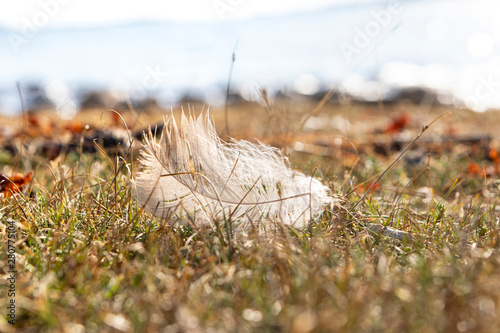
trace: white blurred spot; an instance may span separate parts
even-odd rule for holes
[[[78,109],[75,102],[68,100],[66,103],[62,104],[57,104],[57,110],[60,117],[65,120],[72,119],[76,114]]]
[[[245,82],[247,83],[243,84],[239,90],[240,94],[245,100],[255,102],[260,100],[261,96],[260,89],[260,85],[255,82]]]
[[[493,317],[495,317],[496,311],[495,306],[495,302],[489,297],[484,296],[479,298],[479,309],[482,314],[486,316]]]
[[[452,93],[447,91],[448,92],[440,93],[437,96],[437,98],[438,102],[444,105],[452,105],[454,101],[454,97]]]
[[[336,129],[343,132],[350,132],[352,128],[351,122],[347,119],[339,115],[334,115],[330,121],[330,126],[334,129]],[[342,139],[338,138],[336,138],[335,144],[340,145],[342,144]],[[339,139],[340,143],[336,140]]]
[[[164,109],[169,109],[177,105],[179,101],[177,96],[175,92],[172,90],[168,90],[164,89],[159,92],[156,96],[157,102],[160,107]]]
[[[462,321],[457,324],[457,328],[459,332],[464,332],[472,330],[477,326],[476,322],[474,319],[470,318],[470,319]]]
[[[318,79],[313,75],[308,74],[304,74],[297,77],[294,81],[294,88],[297,93],[305,95],[312,95],[318,92],[320,88],[320,83]]]
[[[486,107],[480,105],[478,100],[472,96],[473,97],[469,96],[464,101],[465,107],[472,110],[480,112],[482,112],[486,110]]]
[[[323,115],[309,117],[309,118],[304,125],[304,129],[310,131],[324,130],[328,130],[335,129],[343,132],[346,131],[350,131],[352,127],[351,123],[345,118],[339,115],[336,115],[330,118],[329,116],[322,114]]]
[[[455,100],[455,105],[462,108],[465,107],[475,111],[482,112],[494,108],[498,108],[500,101],[500,57],[490,58],[487,63],[467,67],[463,68],[459,71],[452,90]]]
[[[85,333],[86,331],[85,327],[83,325],[76,323],[71,323],[64,325],[64,330],[65,332],[80,333]]]
[[[406,288],[402,287],[395,290],[395,295],[404,302],[410,302],[413,298],[410,290]]]
[[[381,96],[380,90],[379,87],[379,83],[375,81],[368,81],[363,85],[364,90],[360,95],[361,98],[367,101],[377,101]]]
[[[420,86],[422,82],[422,67],[414,64],[402,62],[390,62],[382,67],[378,77],[380,82],[397,87],[411,87]]]
[[[49,99],[56,104],[60,103],[65,100],[69,99],[69,89],[65,83],[61,81],[56,80],[48,84],[45,88],[46,94]]]
[[[124,100],[128,99],[128,96],[130,92],[130,85],[128,82],[124,81],[116,81],[111,84],[111,85],[109,89],[110,94],[116,99],[121,101]]]
[[[352,95],[356,95],[362,91],[365,82],[364,78],[360,75],[356,73],[352,73],[347,76],[346,77],[342,82],[341,88],[345,88],[343,90]]]
[[[491,54],[493,50],[494,44],[493,38],[489,34],[485,33],[479,33],[474,35],[469,39],[468,44],[468,49],[471,54],[478,57],[482,57],[487,56]]]
[[[304,151],[305,147],[304,143],[297,141],[294,144],[294,149],[299,152]]]
[[[279,300],[274,303],[272,310],[273,315],[278,315],[281,311],[283,307],[283,303]]]
[[[71,98],[69,89],[65,83],[59,80],[55,80],[46,85],[45,88],[46,96],[55,104],[57,111],[59,115],[62,119],[69,119],[73,118],[76,114],[78,109],[76,104]]]
[[[456,83],[456,78],[457,74],[456,70],[452,65],[444,64],[429,64],[423,68],[421,81],[423,86],[435,90],[440,91],[445,90],[447,91],[452,89]]]
[[[263,318],[263,316],[261,312],[256,310],[248,309],[243,310],[242,315],[243,318],[248,321],[259,322],[261,322]]]
[[[207,90],[204,97],[206,102],[207,103],[211,106],[217,107],[221,107],[225,104],[226,96],[224,92],[220,89],[216,87],[211,87],[207,89]]]
[[[434,195],[433,193],[433,189],[429,187],[422,187],[417,190],[417,191],[422,197],[423,198],[422,201],[427,204],[431,203]]]
[[[104,318],[104,322],[111,327],[119,331],[126,332],[126,331],[130,331],[131,327],[131,326],[130,322],[120,315],[116,315],[109,313],[107,314],[106,314]]]
[[[313,116],[309,117],[304,125],[304,129],[306,130],[315,131],[327,128],[327,123],[325,123],[325,116],[319,116],[321,117],[316,116]]]
[[[383,80],[375,81],[368,81],[364,79],[364,78],[357,74],[352,74],[343,79],[342,84],[343,90],[352,96],[366,101],[376,101],[383,97],[387,94],[389,90],[386,82],[381,81]]]
[[[438,42],[442,41],[447,37],[448,33],[448,24],[445,20],[438,18],[433,20],[427,25],[427,26],[426,30],[428,39],[433,42]]]

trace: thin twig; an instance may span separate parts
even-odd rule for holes
[[[377,48],[395,31],[399,28],[400,24],[398,24],[389,31],[375,46],[372,50],[359,59],[357,63],[346,70],[340,77],[332,87],[323,97],[313,110],[307,114],[308,115],[304,118],[296,131],[290,135],[287,136],[286,144],[288,145],[295,140],[298,134],[302,131],[306,124],[309,119],[313,116],[315,116],[338,90],[338,88],[347,76],[359,67],[360,67],[363,61]]]
[[[228,120],[228,113],[229,99],[230,87],[233,69],[235,61],[235,53],[237,44],[236,44],[232,54],[232,59],[229,73],[226,91],[225,115],[225,119],[226,131],[227,140],[229,141],[230,137],[229,127]]]
[[[357,205],[363,200],[370,191],[387,172],[390,169],[397,163],[400,159],[413,145],[421,136],[425,131],[437,121],[443,117],[448,115],[452,113],[450,111],[439,116],[433,120],[430,124],[423,126],[421,131],[418,134],[409,144],[398,156],[380,175],[372,184],[369,188],[362,196],[351,208],[349,212],[352,212]]]
[[[27,115],[28,109],[26,104],[26,100],[25,96],[24,91],[20,82],[17,82],[16,84],[20,100],[22,113],[22,123],[23,121],[21,132],[21,141],[17,158],[13,166],[13,174],[17,168],[19,163],[22,161],[23,151],[23,146],[24,140],[26,137],[25,130],[26,132],[27,120]]]

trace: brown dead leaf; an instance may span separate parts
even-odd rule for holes
[[[0,193],[3,193],[7,198],[11,195],[16,193],[20,193],[24,187],[30,183],[32,179],[32,173],[30,172],[24,175],[19,173],[14,175],[10,177],[0,174]]]

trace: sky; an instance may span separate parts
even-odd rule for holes
[[[250,0],[193,0],[171,1],[149,0],[53,0],[24,0],[22,1],[12,1],[0,11],[0,26],[19,30],[25,26],[26,21],[43,23],[46,16],[50,17],[47,23],[42,25],[47,28],[62,27],[83,27],[111,25],[136,21],[154,20],[180,22],[206,22],[222,20],[235,20],[266,16],[274,16],[307,11],[312,11],[337,5],[370,3],[371,2],[380,2],[380,0],[308,0]]]
[[[0,107],[19,104],[15,82],[36,82],[48,87],[54,83],[68,91],[78,91],[82,86],[103,89],[117,87],[130,90],[139,87],[149,72],[158,68],[169,75],[154,91],[177,91],[188,88],[205,92],[226,81],[229,57],[237,46],[237,59],[233,78],[234,85],[243,88],[252,82],[278,89],[284,86],[300,87],[313,79],[317,86],[341,82],[351,93],[371,91],[380,86],[377,80],[389,86],[426,86],[476,101],[477,90],[495,99],[494,105],[500,107],[500,57],[500,0],[285,0],[184,0],[180,1],[136,0],[22,0],[0,2]],[[381,10],[387,13],[388,3],[398,3],[404,9],[381,19]],[[492,105],[489,98],[481,99],[483,109]]]

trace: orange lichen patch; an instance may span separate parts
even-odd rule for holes
[[[407,114],[403,114],[396,117],[392,118],[391,122],[385,131],[388,134],[392,134],[400,132],[409,125],[410,121],[410,116]]]
[[[489,158],[493,161],[494,165],[495,174],[500,175],[500,157],[497,150],[493,149],[490,149],[489,154]]]
[[[500,175],[500,156],[497,150],[492,148],[488,148],[485,153],[481,159],[481,166],[479,163],[471,161],[468,166],[467,170],[469,175],[474,176],[485,178],[486,177],[492,177],[496,175]]]
[[[469,175],[484,178],[490,177],[494,177],[498,173],[495,167],[491,165],[480,166],[479,164],[474,162],[470,162],[468,167],[468,171]]]
[[[484,177],[485,175],[484,169],[477,163],[475,162],[470,162],[468,166],[468,173],[471,175],[475,176],[479,176]]]
[[[81,123],[77,121],[73,121],[63,126],[64,130],[68,131],[74,134],[79,134],[83,132],[86,128],[86,126]]]
[[[123,125],[123,120],[121,116],[121,114],[118,110],[114,109],[115,112],[111,112],[112,122],[113,122],[113,126],[118,127],[122,127]]]
[[[376,191],[381,189],[381,187],[379,183],[369,182],[364,185],[359,185],[356,191],[359,194],[363,194],[367,191],[369,190],[369,192]],[[373,184],[373,188],[372,186]]]
[[[30,172],[24,175],[22,174],[16,174],[10,177],[0,174],[0,193],[4,194],[7,197],[11,195],[16,193],[20,193],[24,187],[30,183],[32,179],[32,173]]]
[[[489,154],[489,158],[494,161],[499,159],[499,157],[498,152],[494,149],[490,149]]]
[[[33,126],[34,127],[39,127],[41,126],[41,122],[38,116],[37,116],[33,114],[29,114],[28,117],[28,121],[29,125]]]

